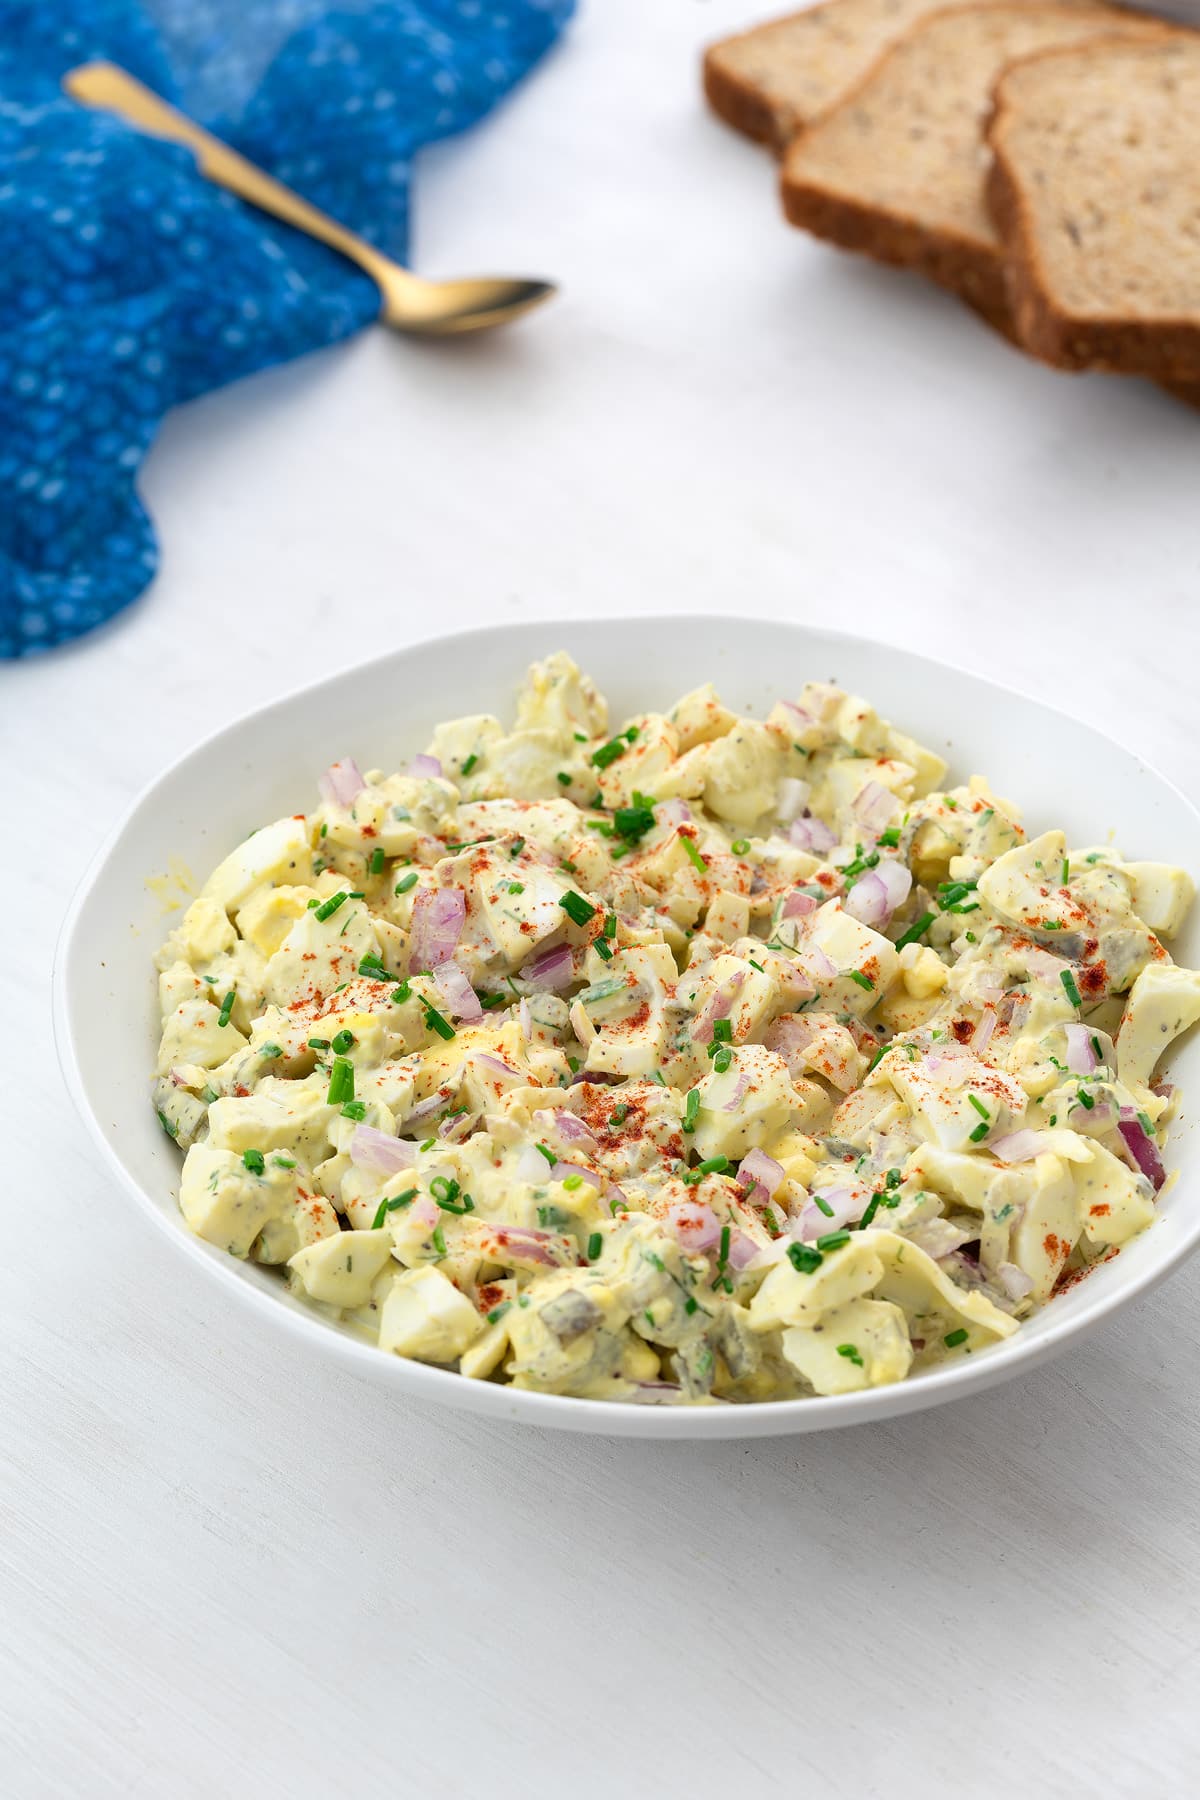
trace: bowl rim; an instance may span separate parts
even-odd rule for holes
[[[384,1353],[366,1338],[334,1327],[315,1310],[281,1304],[282,1296],[241,1277],[239,1263],[189,1232],[180,1217],[164,1211],[122,1158],[97,1116],[83,1073],[72,1016],[69,974],[88,905],[134,824],[180,771],[273,713],[314,701],[354,676],[405,655],[537,632],[550,641],[595,621],[549,618],[520,620],[407,639],[383,655],[352,663],[311,683],[301,683],[226,723],[189,746],[142,786],[94,852],[77,884],[58,931],[51,972],[51,1016],[57,1058],[70,1097],[113,1176],[169,1241],[262,1316],[291,1329],[295,1340],[336,1355],[350,1373],[383,1382],[417,1400],[449,1405],[484,1416],[587,1433],[673,1440],[750,1438],[834,1429],[927,1409],[994,1386],[1045,1361],[1173,1274],[1200,1247],[1200,1208],[1164,1251],[1089,1303],[1086,1292],[1075,1315],[1044,1325],[1035,1339],[1020,1332],[975,1356],[940,1365],[910,1380],[849,1394],[711,1406],[660,1406],[547,1394],[464,1377],[451,1370]],[[696,622],[745,632],[761,627],[816,636],[853,654],[881,652],[923,665],[927,671],[989,689],[997,700],[1017,700],[1090,736],[1133,762],[1179,801],[1200,827],[1200,810],[1167,775],[1087,720],[1003,682],[883,639],[803,621],[706,612],[608,615],[607,626],[681,630]]]

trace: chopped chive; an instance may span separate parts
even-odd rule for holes
[[[323,1038],[310,1038],[307,1042],[307,1046],[319,1051],[324,1051],[331,1048],[331,1040]]]
[[[819,1248],[806,1244],[794,1243],[789,1246],[787,1253],[788,1259],[797,1272],[812,1274],[823,1263],[823,1256]]]
[[[679,840],[688,858],[699,871],[706,874],[708,866],[695,841],[687,833],[679,833]]]
[[[1073,974],[1070,970],[1062,970],[1060,974],[1060,979],[1070,1001],[1078,1009],[1081,1005],[1081,996]]]
[[[893,827],[880,834],[876,841],[878,846],[890,848],[895,848],[899,847],[900,833],[899,828]]]
[[[431,1241],[435,1251],[439,1257],[443,1257],[448,1253],[443,1229],[440,1222],[432,1234]]]
[[[393,979],[382,960],[377,953],[367,953],[360,962],[358,969],[359,975],[374,979],[387,981]]]
[[[583,1177],[577,1174],[573,1174],[564,1178],[562,1184],[564,1188],[570,1191],[576,1191],[583,1185]]]
[[[405,894],[417,884],[418,876],[416,872],[410,872],[401,879],[395,886],[394,893],[398,896]]]
[[[385,854],[382,847],[376,846],[372,851],[368,865],[368,871],[373,877],[382,873],[385,865]]]
[[[890,1044],[886,1044],[880,1046],[873,1057],[865,1073],[870,1074],[882,1059],[893,1046]]]
[[[173,1139],[178,1139],[178,1128],[161,1109],[156,1109],[156,1115],[164,1132]]]
[[[506,1004],[508,996],[504,994],[491,993],[477,995],[481,1006],[486,1011],[493,1010]]]
[[[873,1196],[858,1223],[858,1230],[865,1230],[870,1226],[881,1203],[882,1195],[876,1192]]]
[[[350,896],[347,891],[340,891],[318,905],[315,909],[315,915],[316,919],[323,922],[332,916]]]
[[[525,846],[526,840],[523,836],[517,836],[512,842],[509,847],[509,853],[511,858],[515,858],[520,855]]]
[[[386,1199],[380,1201],[372,1221],[371,1230],[379,1230],[385,1222],[388,1206]]]
[[[236,988],[232,988],[224,997],[219,1013],[218,1024],[222,1028],[228,1025],[236,997]]]
[[[419,1149],[423,1152],[427,1152],[435,1147],[437,1143],[436,1137],[431,1137],[419,1144]]]
[[[265,1159],[262,1151],[258,1149],[248,1149],[243,1154],[242,1160],[246,1169],[253,1174],[263,1175],[265,1166]]]
[[[850,1242],[850,1232],[844,1229],[819,1236],[816,1240],[816,1248],[822,1252],[826,1252],[835,1250]]]
[[[614,761],[625,754],[627,747],[625,737],[615,737],[598,748],[592,755],[590,759],[592,766],[602,769],[606,768]]]
[[[336,1034],[332,1041],[332,1048],[335,1054],[344,1055],[354,1044],[356,1040],[353,1033],[347,1029],[343,1029]]]
[[[421,997],[426,1022],[433,1031],[447,1042],[457,1035],[455,1029],[443,1015],[425,998]]]
[[[1061,885],[1065,886],[1068,885],[1070,877],[1070,863],[1068,858],[1064,857],[1062,864]]]
[[[479,761],[478,753],[472,752],[461,765],[461,772],[463,776],[468,776]]]
[[[629,1112],[629,1105],[618,1105],[609,1116],[608,1123],[610,1127],[618,1127],[624,1124]]]
[[[869,993],[874,990],[875,982],[865,972],[857,970],[851,970],[847,971],[849,978]]]
[[[862,1357],[855,1344],[842,1344],[837,1347],[837,1354],[861,1368],[865,1366]]]
[[[934,914],[927,912],[920,916],[895,942],[895,948],[900,951],[910,944],[916,942],[923,936],[934,921]]]
[[[587,1257],[589,1262],[593,1262],[597,1259],[601,1252],[603,1241],[602,1234],[597,1231],[590,1234],[587,1245]]]
[[[732,1063],[732,1051],[728,1045],[719,1045],[716,1049],[713,1059],[713,1068],[718,1073],[727,1072]]]
[[[1095,1103],[1094,1098],[1081,1086],[1077,1091],[1077,1098],[1080,1104],[1087,1110],[1093,1110]]]
[[[583,897],[573,890],[570,890],[560,898],[559,904],[573,921],[580,926],[586,925],[595,915],[597,908],[589,904]]]
[[[749,840],[743,838],[733,839],[730,847],[733,854],[739,856],[744,856],[749,852],[750,848]]]
[[[970,1103],[984,1120],[990,1120],[990,1113],[988,1109],[979,1099],[974,1093],[968,1093],[967,1097]]]
[[[354,1066],[343,1057],[339,1056],[334,1058],[327,1095],[327,1104],[339,1106],[354,1099]]]
[[[355,1100],[346,1103],[341,1110],[343,1116],[360,1122],[365,1119],[366,1111],[366,1102],[359,1100]]]
[[[537,1142],[534,1147],[546,1160],[552,1169],[558,1161],[556,1154],[552,1151],[543,1143]]]
[[[495,1324],[511,1309],[512,1301],[505,1300],[489,1311],[486,1316],[488,1324]]]
[[[518,895],[524,892],[524,884],[516,881],[512,881],[507,884],[507,890],[510,895]]]
[[[698,1167],[700,1174],[719,1173],[725,1173],[732,1167],[729,1157],[722,1155],[718,1155],[698,1163]]]
[[[988,1122],[983,1122],[969,1133],[970,1142],[981,1142],[988,1134],[990,1127]]]
[[[713,1024],[711,1041],[715,1043],[732,1043],[732,1023],[727,1019],[716,1019]]]
[[[603,936],[594,941],[593,947],[604,962],[611,962],[614,954],[610,944]]]
[[[572,781],[572,777],[568,772],[560,771],[556,775],[556,779],[561,786],[565,787],[569,787]]]
[[[817,1207],[826,1217],[830,1217],[834,1216],[834,1209],[821,1195],[813,1194],[812,1196],[814,1203]]]
[[[406,978],[393,991],[390,997],[392,1004],[399,1005],[406,1003],[411,997],[411,984]]]
[[[1138,1121],[1147,1135],[1152,1137],[1156,1135],[1155,1127],[1148,1114],[1143,1111],[1139,1111],[1136,1116]]]
[[[260,1054],[264,1060],[275,1060],[283,1056],[283,1052],[282,1047],[273,1041],[261,1047]]]
[[[615,913],[608,913],[605,917],[603,928],[603,936],[610,941],[616,937],[617,929],[617,919]]]
[[[692,1088],[686,1095],[684,1112],[680,1128],[686,1133],[691,1134],[695,1130],[700,1101],[699,1089]]]
[[[943,1339],[944,1345],[949,1348],[955,1348],[968,1340],[968,1331],[963,1328],[959,1328],[946,1335]]]

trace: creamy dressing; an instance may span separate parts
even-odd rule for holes
[[[313,809],[259,829],[218,866],[158,955],[163,1030],[153,1099],[164,1128],[186,1153],[178,1201],[189,1228],[234,1256],[280,1267],[295,1294],[394,1353],[537,1391],[664,1404],[713,1404],[853,1392],[986,1348],[1153,1221],[1171,1093],[1156,1080],[1163,1050],[1200,1016],[1200,978],[1166,953],[1195,893],[1185,872],[1047,833],[1028,841],[1016,809],[979,778],[947,788],[943,761],[833,685],[810,683],[759,721],[734,716],[710,686],[612,729],[603,697],[562,653],[529,670],[511,729],[489,715],[450,721],[401,774],[334,764]]]

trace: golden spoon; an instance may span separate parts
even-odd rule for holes
[[[193,148],[200,171],[209,179],[342,253],[366,272],[378,285],[382,294],[381,321],[399,331],[427,335],[445,335],[485,329],[508,322],[550,297],[556,291],[553,283],[521,278],[472,278],[434,282],[415,275],[342,226],[196,124],[119,67],[108,62],[93,62],[70,71],[63,79],[65,91],[88,106],[110,111],[152,134]]]

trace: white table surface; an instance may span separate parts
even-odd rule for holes
[[[165,551],[158,584],[118,626],[75,650],[0,673],[7,862],[0,886],[0,1106],[6,1118],[0,1304],[4,1427],[0,1442],[0,1789],[17,1796],[548,1795],[794,1793],[820,1797],[1171,1796],[1195,1792],[1200,1573],[1196,1534],[1199,1267],[1193,1266],[1074,1355],[967,1404],[829,1437],[673,1448],[502,1428],[416,1409],[316,1359],[201,1282],[112,1188],[62,1094],[48,1026],[48,973],[60,914],[94,847],[160,764],[258,700],[417,636],[476,622],[646,608],[828,619],[1004,677],[1107,727],[1194,792],[1200,418],[1141,383],[1060,377],[1023,360],[945,297],[811,243],[780,222],[769,161],[707,117],[697,96],[698,46],[757,13],[737,0],[592,0],[565,45],[491,123],[425,159],[417,258],[431,273],[510,268],[560,277],[562,300],[509,335],[437,347],[370,335],[192,406],[170,419],[144,478]]]

